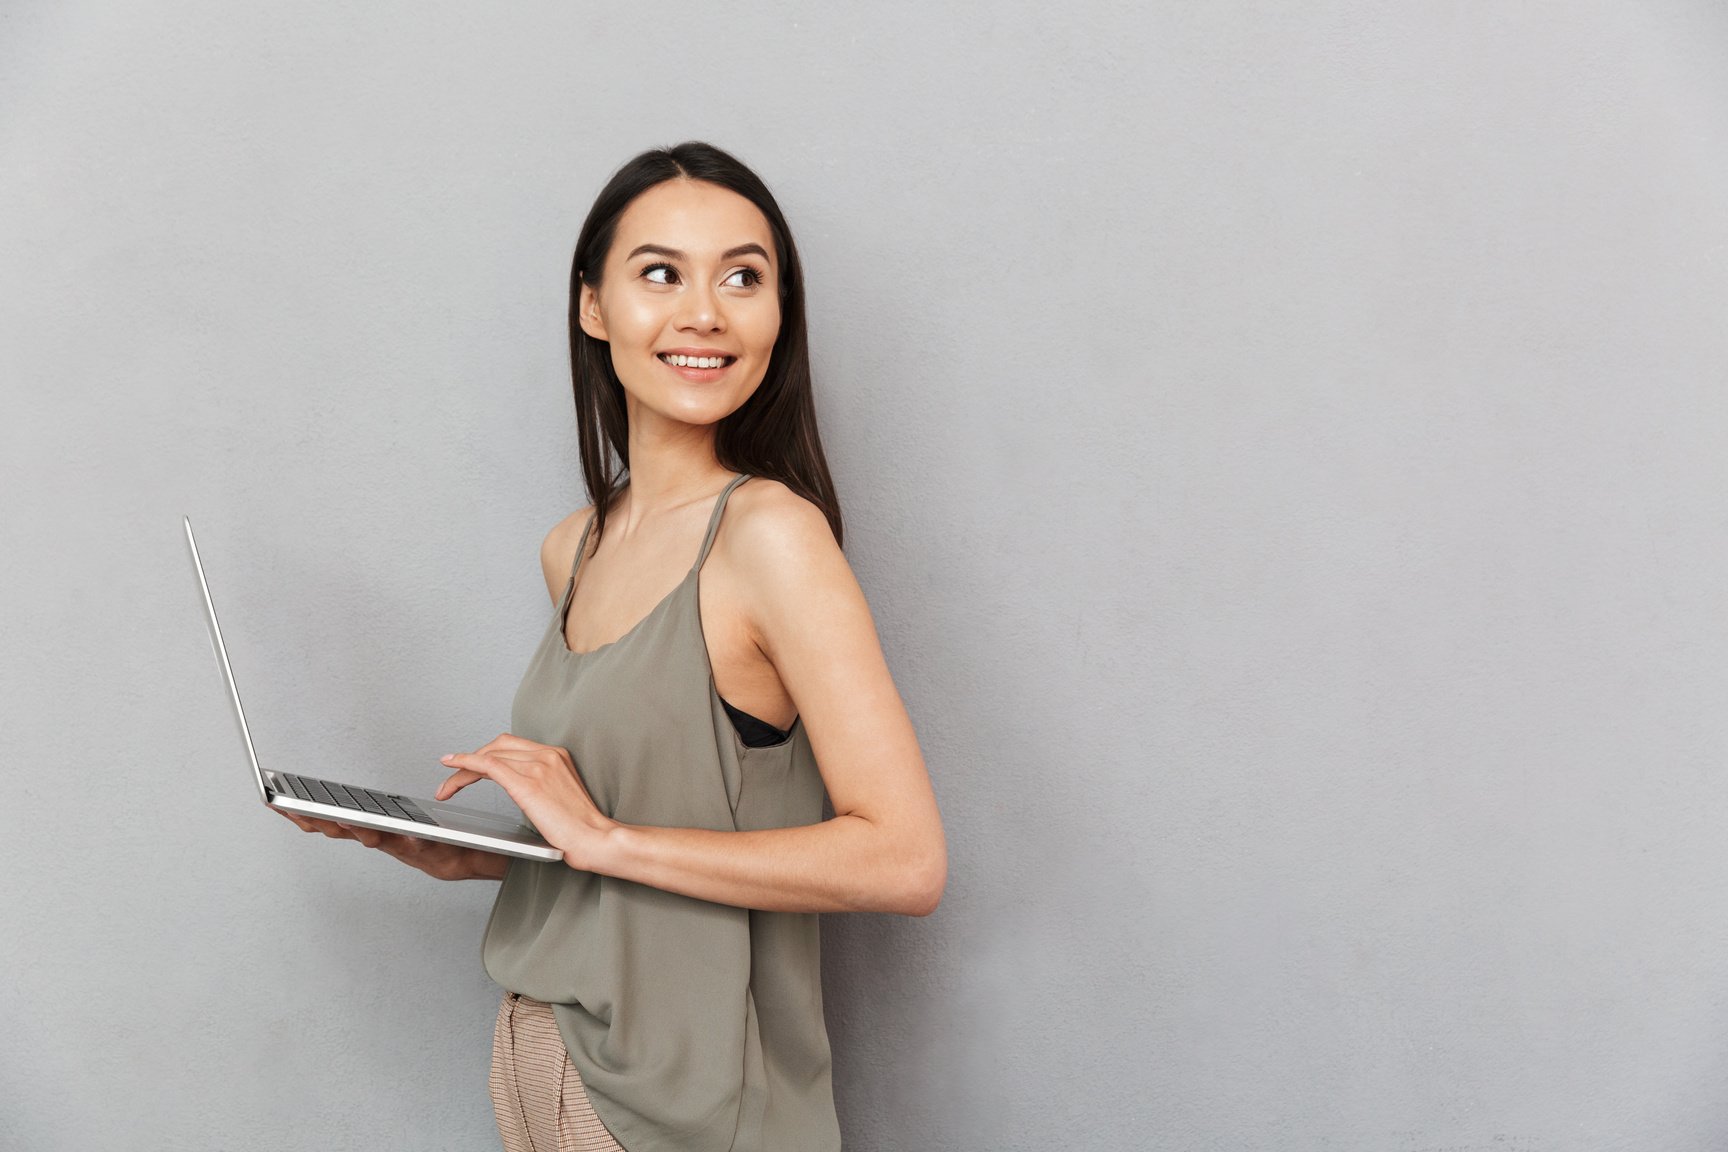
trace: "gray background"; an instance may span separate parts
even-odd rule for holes
[[[737,152],[777,190],[806,256],[821,420],[850,528],[848,548],[925,749],[951,837],[951,883],[933,918],[827,917],[825,966],[839,1103],[849,1149],[1679,1150],[1728,1144],[1728,784],[1723,775],[1728,489],[1728,14],[1680,3],[872,6],[41,3],[0,11],[0,580],[0,870],[0,1143],[10,1150],[491,1148],[485,1077],[495,994],[477,960],[490,885],[440,885],[357,847],[302,836],[250,796],[197,611],[178,516],[194,516],[265,763],[422,789],[443,775],[434,758],[495,736],[550,606],[535,557],[545,529],[580,502],[562,325],[568,252],[593,193],[636,150],[696,136]],[[188,796],[135,806],[119,786],[147,782]]]

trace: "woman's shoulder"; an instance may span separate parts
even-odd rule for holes
[[[714,547],[723,559],[722,598],[736,605],[750,638],[777,670],[781,679],[821,677],[820,664],[833,654],[867,652],[872,625],[863,593],[821,507],[778,481],[754,477],[732,493],[738,515],[734,523],[731,504]]]
[[[541,547],[541,561],[544,575],[550,594],[555,602],[561,598],[564,586],[571,573],[578,539],[593,510],[590,505],[581,507],[553,525],[546,534]]]
[[[764,603],[825,594],[839,584],[850,584],[854,578],[822,508],[780,481],[754,475],[732,492],[714,548],[729,579],[753,601]]]
[[[726,520],[732,542],[741,552],[771,558],[794,559],[798,554],[839,552],[825,513],[818,505],[780,481],[768,477],[752,476],[732,493],[728,501]]]

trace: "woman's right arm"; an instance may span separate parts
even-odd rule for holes
[[[435,878],[445,880],[482,879],[503,880],[509,857],[479,849],[433,841],[310,817],[276,809],[306,832],[321,832],[328,837],[354,839],[369,848],[376,848]]]

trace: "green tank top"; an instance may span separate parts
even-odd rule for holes
[[[552,1004],[562,1037],[600,1119],[629,1152],[823,1152],[840,1147],[820,982],[818,914],[752,910],[706,901],[556,863],[511,859],[482,944],[485,969],[505,989]],[[749,475],[740,473],[718,496],[696,561],[681,583],[620,639],[586,653],[571,652],[565,638],[566,618],[594,518],[583,530],[567,587],[513,699],[510,732],[569,751],[597,808],[624,823],[726,830],[752,830],[818,823],[826,794],[801,717],[783,743],[755,748],[742,743],[714,685],[698,609],[698,578],[731,491]]]

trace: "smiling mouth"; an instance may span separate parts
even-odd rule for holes
[[[661,353],[656,357],[671,366],[697,368],[723,368],[735,362],[736,357],[730,356],[700,357]]]

